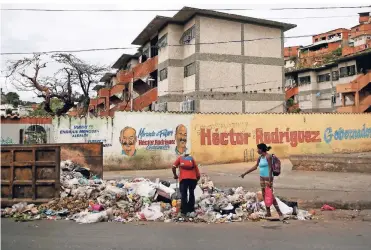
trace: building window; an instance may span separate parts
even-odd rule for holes
[[[333,71],[332,74],[332,79],[333,81],[337,81],[339,78],[339,72],[337,71]]]
[[[319,75],[318,76],[318,80],[319,84],[321,82],[325,82],[330,81],[330,73],[325,74]]]
[[[311,79],[310,76],[305,76],[303,77],[299,77],[299,83],[300,85],[305,84],[310,84],[311,83]]]
[[[142,54],[142,59],[140,63],[142,63],[146,61],[149,57],[149,47],[145,48],[144,47]]]
[[[355,69],[355,65],[351,65],[353,66],[349,66],[340,68],[340,78],[345,77],[352,76],[356,74]]]
[[[184,78],[188,77],[195,74],[195,63],[192,63],[184,67]]]
[[[180,44],[189,44],[191,40],[193,40],[195,37],[195,25],[193,25],[193,26],[184,32],[180,40]]]
[[[167,34],[163,35],[158,41],[157,44],[157,48],[159,49],[163,48],[167,46]]]
[[[317,39],[316,37],[315,42],[318,42],[318,38]]]
[[[160,81],[162,81],[166,79],[167,79],[168,71],[168,70],[169,69],[165,68],[161,70],[160,73]]]

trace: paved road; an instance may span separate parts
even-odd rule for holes
[[[227,224],[215,224],[211,225],[203,224],[142,223],[145,225],[125,225],[118,223],[102,223],[90,225],[80,225],[67,221],[42,221],[26,223],[18,223],[3,219],[2,224],[2,238],[1,242],[2,250],[15,249],[48,250],[71,249],[92,250],[97,249],[101,250],[116,249],[180,249],[198,249],[213,250],[224,249],[248,249],[252,250],[265,249],[285,250],[296,249],[302,250],[306,249],[367,250],[371,249],[371,222],[335,221],[328,222],[320,221],[292,221],[289,225],[278,222],[254,222]]]

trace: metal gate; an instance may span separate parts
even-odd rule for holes
[[[1,151],[1,206],[9,206],[15,203],[24,202],[38,204],[47,202],[54,198],[59,197],[60,183],[60,146],[50,145],[19,145],[15,146],[2,146]]]

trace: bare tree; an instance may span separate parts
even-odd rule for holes
[[[7,79],[8,77],[11,83],[19,90],[24,91],[32,91],[36,93],[38,97],[44,98],[44,109],[51,115],[62,115],[69,111],[74,106],[74,102],[83,99],[83,113],[87,112],[90,100],[89,92],[94,85],[98,82],[99,78],[108,68],[89,64],[70,54],[55,54],[49,57],[44,55],[36,54],[29,58],[25,58],[13,62],[9,62]],[[58,98],[64,105],[56,110],[52,110],[51,105],[51,98]],[[51,76],[41,76],[40,72],[48,67],[56,69]]]

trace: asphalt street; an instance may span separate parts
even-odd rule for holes
[[[149,223],[131,224],[109,223],[102,223],[86,225],[80,225],[70,221],[41,221],[22,223],[16,223],[8,219],[3,219],[1,223],[2,233],[1,250],[16,249],[43,249],[47,250],[70,249],[92,250],[97,249],[101,250],[116,249],[188,249],[203,249],[207,250],[230,249],[247,249],[251,250],[266,249],[284,250],[295,249],[319,249],[354,250],[371,249],[371,221],[290,221],[290,225],[279,222],[255,222],[220,224],[199,224]]]

